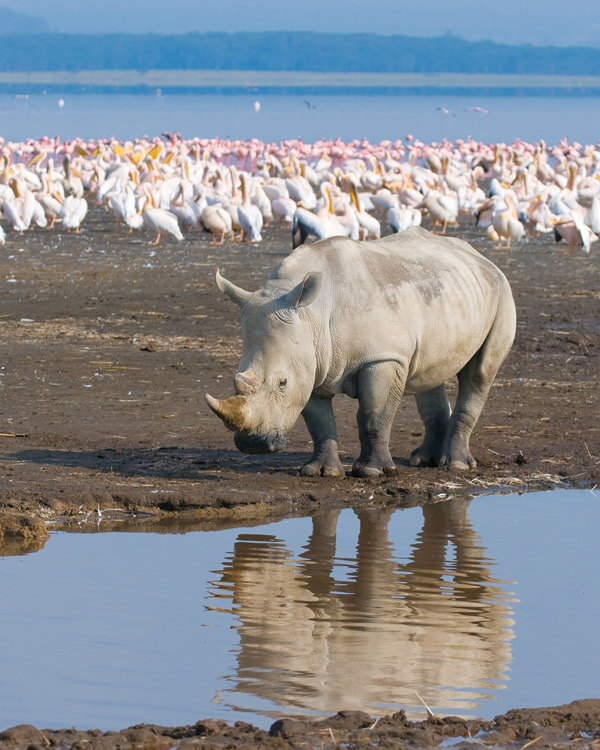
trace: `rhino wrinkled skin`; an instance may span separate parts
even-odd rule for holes
[[[260,290],[251,294],[216,273],[217,286],[240,306],[244,350],[234,380],[236,395],[222,401],[205,394],[209,406],[235,434],[235,443],[242,452],[269,453],[285,447],[285,437],[301,413],[313,440],[314,453],[301,470],[304,475],[338,476],[344,473],[339,457],[332,398],[342,392],[359,401],[357,418],[361,452],[352,469],[354,475],[369,476],[396,470],[389,449],[391,426],[403,394],[413,394],[426,429],[422,444],[411,454],[410,465],[447,465],[458,470],[475,467],[468,443],[498,369],[510,350],[516,329],[515,308],[509,283],[499,269],[463,240],[437,236],[418,227],[379,240],[362,242],[337,237],[298,247],[280,265]],[[444,383],[458,375],[458,397],[451,411]]]

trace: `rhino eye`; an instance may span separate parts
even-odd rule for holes
[[[283,378],[285,379],[280,379],[279,383],[279,387],[282,389],[284,389],[287,385],[287,378]]]

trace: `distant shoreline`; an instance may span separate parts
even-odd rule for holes
[[[69,93],[81,94],[120,93],[154,95],[159,94],[230,94],[365,95],[434,95],[543,96],[600,96],[600,76],[495,74],[419,73],[325,73],[297,71],[197,70],[88,70],[84,71],[20,71],[0,73],[0,93],[10,94]]]

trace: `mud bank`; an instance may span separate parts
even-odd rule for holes
[[[430,498],[491,490],[520,490],[558,486],[592,486],[600,482],[600,437],[598,393],[600,370],[600,257],[594,245],[590,255],[570,254],[550,236],[533,239],[511,250],[495,250],[474,231],[469,217],[451,233],[469,240],[503,269],[512,284],[518,312],[518,332],[513,350],[501,369],[471,443],[478,469],[462,474],[442,469],[408,467],[408,457],[423,433],[413,399],[406,398],[397,416],[392,438],[392,454],[399,467],[396,475],[374,479],[302,479],[296,474],[310,451],[309,437],[301,420],[291,434],[287,450],[271,456],[246,456],[235,450],[230,434],[203,403],[205,390],[223,398],[232,392],[232,379],[241,349],[237,309],[214,287],[214,270],[218,265],[235,282],[250,289],[259,287],[271,268],[290,251],[289,231],[268,226],[262,244],[231,243],[215,248],[200,231],[154,249],[147,234],[130,234],[117,227],[103,207],[93,207],[82,234],[35,231],[8,237],[0,258],[0,339],[4,353],[0,379],[0,552],[43,545],[48,523],[105,521],[152,523],[164,517],[185,519],[189,525],[290,514],[308,514],[322,504],[422,504]],[[356,403],[342,395],[334,400],[343,462],[349,469],[359,450],[355,419]]]
[[[532,709],[514,709],[489,721],[430,716],[426,721],[410,722],[402,711],[377,719],[359,711],[344,711],[320,721],[312,722],[289,719],[276,721],[267,732],[240,721],[231,726],[222,721],[204,720],[192,725],[172,727],[143,724],[116,732],[38,729],[29,725],[22,725],[0,732],[0,748],[37,750],[43,748],[87,748],[91,750],[112,750],[139,747],[160,750],[170,748],[244,748],[264,747],[283,750],[301,748],[324,750],[328,748],[422,748],[451,747],[462,749],[484,747],[517,748],[536,747],[597,749],[600,744],[600,700],[578,700],[563,706]]]

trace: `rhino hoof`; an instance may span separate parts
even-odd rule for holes
[[[476,468],[477,462],[471,455],[465,460],[461,458],[448,459],[445,455],[440,461],[439,466],[447,467],[448,469],[456,471],[467,471]]]
[[[414,467],[433,466],[433,460],[431,456],[415,451],[411,454],[409,461],[409,465]]]
[[[356,462],[352,469],[352,475],[359,477],[376,477],[384,474],[388,475],[396,472],[396,466],[393,464],[378,465],[364,464]]]
[[[352,476],[367,478],[365,477],[374,477],[379,476],[383,474],[382,470],[376,467],[365,465],[354,465],[352,469]]]
[[[313,463],[306,463],[300,471],[300,475],[310,477],[314,476],[333,477],[337,477],[344,476],[344,470],[341,464],[339,466],[333,465],[325,465]]]

